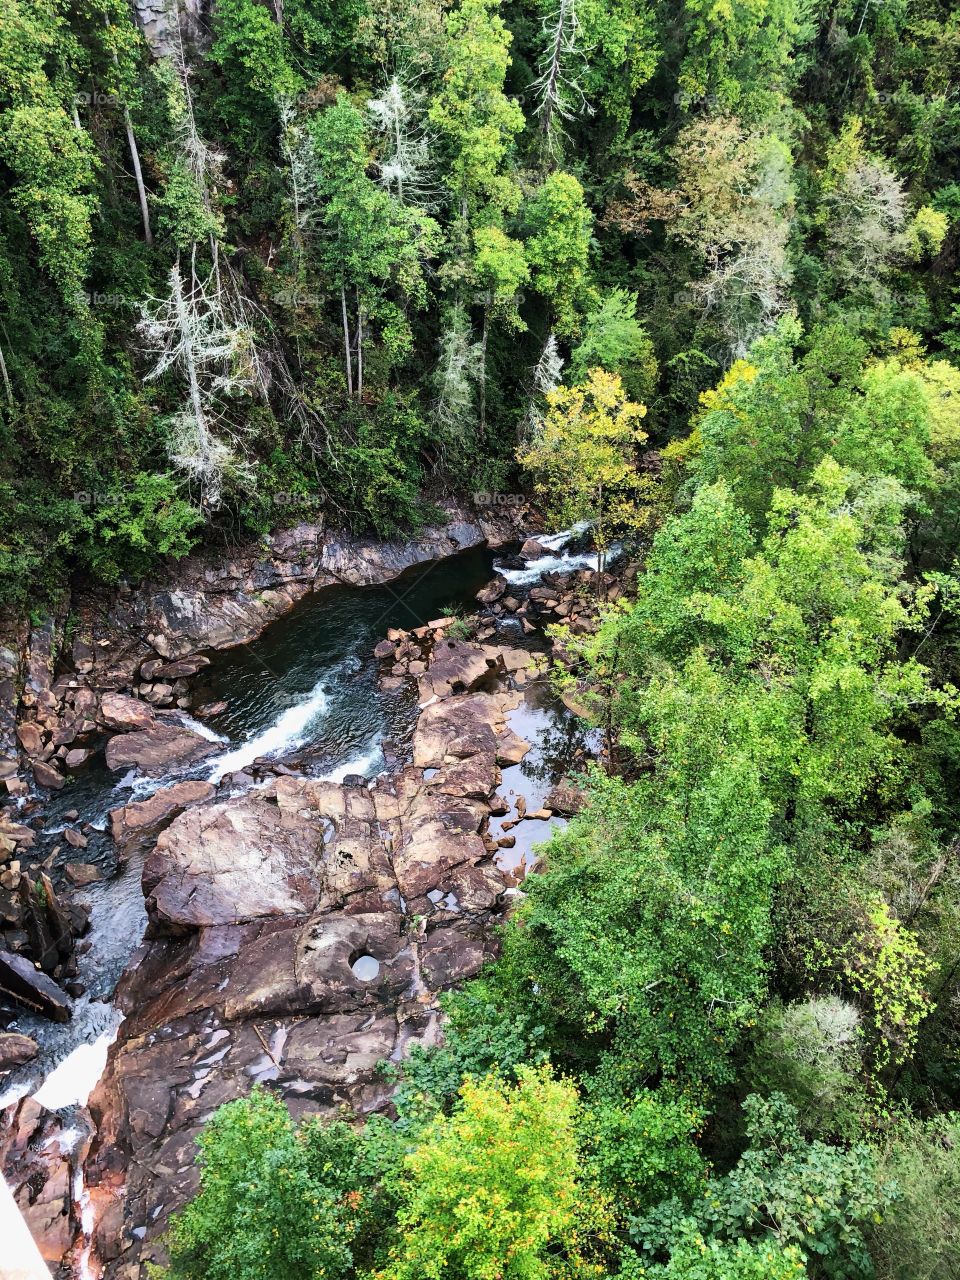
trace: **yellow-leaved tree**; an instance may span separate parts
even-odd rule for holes
[[[601,574],[613,539],[622,533],[641,528],[647,519],[647,508],[644,498],[651,482],[638,467],[637,449],[648,437],[639,425],[647,408],[628,399],[620,376],[594,367],[583,382],[573,387],[560,387],[546,395],[546,412],[536,437],[518,452],[518,462],[535,476],[535,489],[548,519],[565,524],[589,520],[598,552]]]

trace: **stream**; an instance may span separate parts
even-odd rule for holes
[[[292,760],[302,772],[339,781],[350,774],[370,778],[404,760],[416,714],[416,684],[389,692],[380,689],[373,649],[390,628],[410,629],[451,612],[474,612],[476,591],[490,579],[494,566],[492,553],[479,549],[421,567],[388,584],[374,587],[333,587],[308,597],[251,644],[217,654],[193,686],[194,705],[227,704],[201,723],[182,712],[161,713],[162,717],[181,722],[223,745],[221,751],[188,769],[156,778],[110,773],[100,752],[73,782],[46,802],[32,861],[51,858],[55,885],[63,885],[63,867],[69,860],[96,863],[104,878],[84,888],[66,891],[90,909],[90,929],[78,948],[78,977],[86,992],[74,1001],[71,1021],[61,1025],[25,1013],[8,1028],[32,1036],[42,1048],[38,1059],[6,1079],[0,1109],[29,1092],[51,1111],[84,1103],[102,1071],[121,1017],[110,998],[142,935],[146,922],[141,885],[142,855],[119,863],[109,831],[109,811],[186,777],[206,778],[233,791],[251,785],[250,778],[234,776],[261,757]],[[522,763],[504,771],[503,793],[513,815],[516,796],[523,794],[531,811],[540,807],[551,785],[582,759],[589,734],[541,684],[526,689],[524,701],[511,716],[511,727],[535,746]],[[595,556],[566,554],[563,548],[583,530],[577,528],[541,541],[548,554],[520,569],[499,569],[516,586],[534,585],[545,571],[597,565]],[[515,830],[517,846],[497,856],[504,869],[515,870],[536,862],[529,848],[563,820],[523,822]],[[79,853],[61,840],[64,827],[91,824],[87,848]],[[514,618],[501,623],[504,643],[523,644]]]

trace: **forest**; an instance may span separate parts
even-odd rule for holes
[[[585,781],[588,804],[550,843],[502,932],[500,959],[445,1000],[445,1042],[382,1068],[395,1094],[389,1114],[293,1122],[284,1102],[262,1088],[219,1109],[200,1139],[201,1190],[169,1230],[169,1280],[953,1280],[960,1275],[960,210],[960,7],[940,0],[234,0],[169,10],[147,39],[125,0],[0,0],[0,606],[24,615],[74,583],[133,583],[198,546],[229,546],[305,520],[401,540],[435,519],[444,500],[534,494],[550,528],[587,519],[599,551],[625,544],[640,572],[591,632],[555,628],[556,678],[602,731],[609,750]]]

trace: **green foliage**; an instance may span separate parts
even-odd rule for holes
[[[589,369],[598,367],[621,376],[627,396],[632,400],[647,404],[655,389],[657,378],[657,365],[652,345],[643,327],[636,318],[637,296],[622,289],[614,289],[604,295],[597,308],[591,311],[584,322],[580,339],[571,354],[569,378],[572,383],[581,383],[586,379]]]
[[[896,1185],[897,1193],[880,1221],[871,1228],[871,1250],[878,1280],[946,1280],[960,1269],[960,1223],[956,1220],[960,1203],[960,1131],[956,1114],[924,1120],[901,1117],[881,1139],[879,1156],[881,1176]]]
[[[537,437],[517,455],[521,465],[536,476],[536,489],[550,518],[565,526],[579,520],[590,520],[598,548],[606,553],[615,534],[642,523],[642,511],[636,503],[645,485],[637,467],[636,448],[647,436],[638,426],[647,409],[628,400],[619,376],[593,368],[582,385],[550,391],[546,398],[547,412]]]
[[[549,303],[557,332],[566,335],[576,332],[579,326],[577,315],[578,307],[585,296],[592,216],[585,202],[583,190],[578,180],[570,174],[557,171],[550,175],[524,207],[524,219],[529,235],[525,247],[533,285]]]
[[[137,473],[129,484],[116,491],[93,495],[93,506],[84,524],[84,536],[78,552],[96,575],[111,582],[123,573],[136,577],[144,575],[154,563],[157,556],[179,559],[186,555],[199,538],[195,531],[203,522],[198,509],[180,496],[177,484],[168,476],[151,473]]]
[[[174,1220],[169,1239],[171,1280],[311,1280],[318,1275],[345,1277],[352,1273],[352,1243],[359,1228],[360,1213],[343,1194],[342,1178],[350,1167],[343,1158],[358,1141],[349,1130],[341,1131],[337,1160],[330,1160],[330,1141],[320,1141],[320,1150],[311,1149],[311,1131],[295,1131],[284,1103],[258,1089],[249,1097],[220,1107],[199,1138],[201,1187],[198,1195]]]
[[[429,119],[445,155],[445,180],[460,221],[493,225],[505,214],[515,212],[520,202],[520,190],[508,166],[515,136],[523,129],[524,119],[520,107],[502,91],[510,62],[508,50],[512,36],[497,11],[497,0],[463,0],[446,18],[449,58],[441,88],[429,106]]]
[[[553,1078],[548,1070],[527,1069],[513,1088],[493,1079],[463,1082],[458,1106],[450,1116],[438,1116],[422,1133],[418,1147],[406,1157],[398,1222],[404,1237],[380,1275],[383,1280],[438,1280],[446,1275],[472,1280],[540,1280],[551,1274],[544,1256],[548,1246],[562,1244],[574,1229],[577,1188],[576,1093],[571,1085]]]
[[[692,1226],[674,1246],[668,1263],[649,1267],[624,1267],[620,1274],[629,1280],[641,1276],[654,1280],[806,1280],[808,1273],[798,1250],[793,1245],[782,1248],[774,1242],[752,1243],[741,1241],[731,1244],[704,1237]]]

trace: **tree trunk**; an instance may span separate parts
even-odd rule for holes
[[[3,352],[2,346],[0,346],[0,372],[5,390],[7,400],[11,408],[15,408],[15,403],[8,371]]]
[[[125,130],[137,187],[140,207],[144,230],[145,242],[150,246],[153,242],[146,192],[143,180],[139,153],[128,107],[124,103],[123,111]],[[112,59],[115,67],[119,70],[119,62],[116,52],[112,51]],[[111,24],[105,13],[103,17],[105,26],[109,28]]]
[[[342,320],[344,337],[345,360],[348,395],[353,398],[353,382],[351,348],[351,343],[345,295],[345,289],[341,287]]]
[[[362,399],[363,386],[363,318],[359,295],[359,291],[357,289],[357,329],[356,333],[357,339],[357,395],[358,399]]]
[[[490,313],[490,307],[488,303],[483,309],[479,389],[479,416],[481,439],[485,438],[486,434],[486,368]]]
[[[150,246],[153,242],[152,231],[150,221],[149,210],[138,149],[129,111],[125,104],[123,111],[126,133],[137,189],[143,225],[145,242]]]

